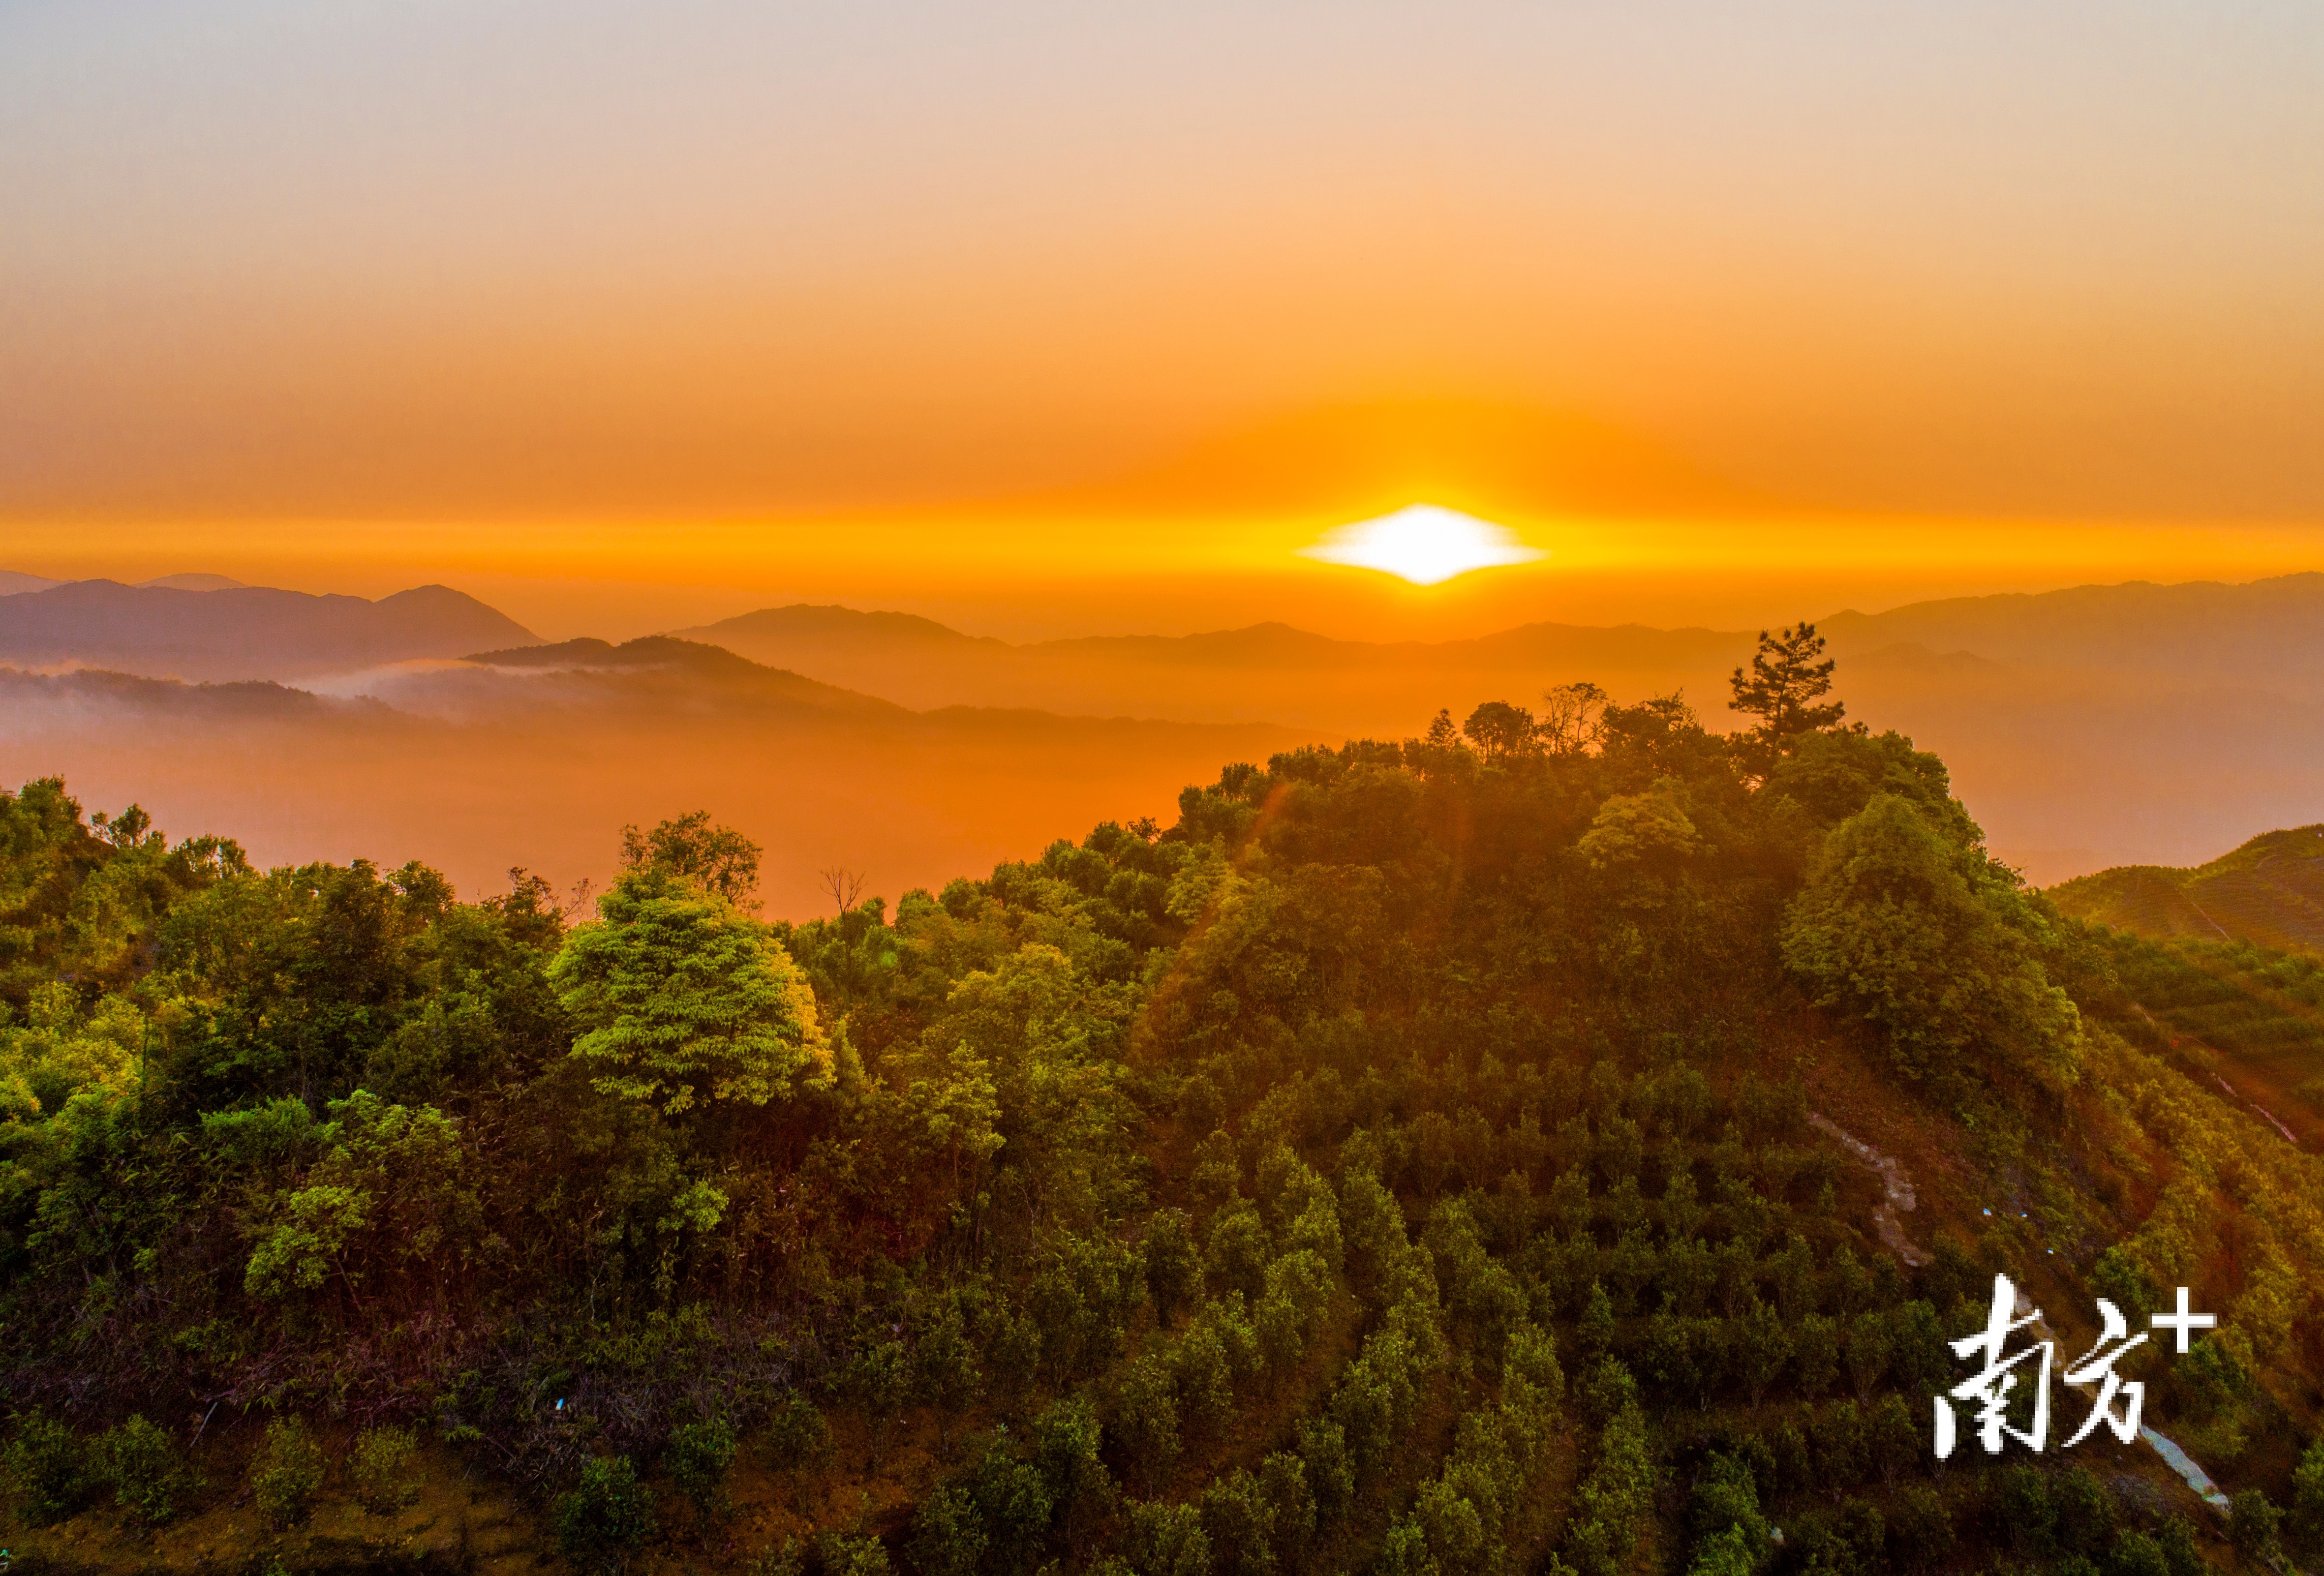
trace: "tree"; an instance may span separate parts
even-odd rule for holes
[[[1756,1411],[1766,1391],[1791,1359],[1793,1347],[1792,1332],[1778,1315],[1763,1304],[1755,1304],[1739,1322],[1738,1349],[1738,1371]]]
[[[1530,711],[1501,701],[1487,701],[1478,705],[1464,723],[1462,733],[1480,750],[1487,762],[1504,761],[1533,753],[1536,749],[1536,722]]]
[[[948,1305],[914,1342],[911,1358],[911,1389],[916,1397],[932,1408],[937,1419],[939,1450],[948,1450],[952,1419],[972,1404],[983,1385],[975,1349],[967,1335],[964,1323],[957,1305]]]
[[[726,897],[654,865],[625,871],[599,901],[600,919],[575,928],[552,963],[549,974],[563,1005],[583,1029],[571,1051],[603,1070],[593,1082],[599,1092],[654,1107],[675,1117],[706,1101],[738,1101],[759,1106],[790,1092],[795,1079],[810,1069],[827,1070],[828,1055],[809,988],[766,926],[739,911]]]
[[[1157,1358],[1148,1354],[1128,1364],[1112,1386],[1105,1427],[1136,1480],[1148,1485],[1157,1484],[1176,1462],[1180,1448],[1176,1387],[1169,1369]]]
[[[2320,1437],[2309,1446],[2292,1477],[2292,1530],[2304,1552],[2311,1555],[2324,1555],[2324,1437]]]
[[[2021,889],[2015,876],[1902,797],[1883,793],[1827,835],[1787,913],[1781,945],[1785,963],[1812,990],[1817,1005],[1839,1009],[1880,1034],[1900,1072],[1912,1078],[1958,1075],[1963,1056],[1982,1052],[2012,1062],[2049,1083],[2070,1084],[2074,1077],[2081,1024],[2076,1005],[2047,977],[2042,955],[2052,936],[2045,908]]]
[[[1143,1249],[1147,1281],[1157,1328],[1167,1329],[1179,1311],[1193,1305],[1199,1299],[1203,1286],[1203,1261],[1194,1243],[1188,1217],[1183,1211],[1167,1209],[1156,1212],[1148,1225]]]
[[[1762,771],[1802,736],[1838,723],[1845,714],[1842,702],[1817,703],[1831,689],[1834,659],[1820,659],[1826,644],[1812,624],[1804,622],[1774,633],[1762,630],[1748,674],[1739,666],[1732,672],[1730,709],[1760,718],[1757,735]]]
[[[969,1494],[958,1487],[939,1488],[921,1502],[914,1519],[914,1530],[908,1551],[913,1567],[927,1576],[976,1576],[985,1554],[987,1540],[982,1520]]]
[[[692,1507],[697,1525],[706,1525],[726,1508],[725,1483],[738,1446],[732,1426],[722,1417],[713,1417],[683,1424],[672,1431],[663,1455],[664,1470]]]
[[[707,812],[698,810],[659,824],[650,833],[641,834],[634,824],[622,828],[622,860],[624,871],[655,871],[689,881],[742,908],[756,907],[751,896],[757,885],[761,847],[733,829],[712,824]]]
[[[1603,741],[1602,714],[1609,697],[1602,688],[1586,680],[1559,686],[1545,692],[1536,733],[1544,747],[1554,756],[1569,757],[1591,753]]]
[[[552,1509],[558,1548],[578,1567],[612,1571],[624,1568],[631,1553],[652,1536],[657,1527],[651,1490],[640,1480],[628,1456],[592,1459],[584,1464],[575,1488],[558,1497]]]
[[[2239,1554],[2247,1562],[2264,1564],[2275,1553],[2282,1513],[2258,1488],[2244,1489],[2232,1497],[2230,1503],[2230,1539]]]
[[[868,879],[862,874],[845,866],[824,868],[818,871],[820,887],[834,902],[837,914],[843,917],[854,907]]]

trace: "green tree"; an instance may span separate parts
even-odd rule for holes
[[[827,1463],[833,1452],[831,1429],[818,1409],[801,1394],[793,1390],[775,1407],[765,1436],[769,1466],[789,1479],[795,1504],[803,1503],[808,1473]]]
[[[566,1009],[582,1028],[572,1052],[597,1069],[596,1089],[677,1116],[705,1101],[734,1101],[761,1105],[788,1093],[800,1074],[828,1069],[828,1052],[817,1026],[813,994],[768,927],[737,910],[728,899],[653,865],[624,872],[599,901],[599,920],[575,927],[549,972]]]
[[[1157,1328],[1167,1329],[1178,1313],[1199,1303],[1203,1284],[1202,1258],[1194,1244],[1189,1220],[1184,1211],[1166,1209],[1157,1211],[1148,1222],[1143,1249],[1147,1281]]]
[[[1213,1568],[1232,1576],[1260,1576],[1274,1570],[1275,1507],[1259,1479],[1246,1470],[1240,1469],[1213,1480],[1204,1488],[1199,1506],[1203,1528],[1213,1554]]]
[[[418,1439],[411,1429],[393,1426],[379,1426],[363,1430],[356,1437],[350,1467],[358,1502],[374,1514],[392,1514],[417,1495],[417,1488],[407,1479],[407,1467],[418,1450]]]
[[[1329,1418],[1303,1418],[1297,1427],[1298,1456],[1314,1501],[1318,1523],[1332,1523],[1346,1514],[1352,1505],[1355,1489],[1354,1465],[1341,1424]]]
[[[1835,661],[1821,658],[1826,643],[1812,623],[1803,622],[1773,632],[1762,630],[1748,671],[1739,666],[1732,672],[1730,709],[1760,719],[1756,733],[1761,771],[1801,736],[1837,724],[1846,714],[1842,703],[1821,701],[1831,689]]]
[[[724,1417],[715,1416],[684,1424],[672,1430],[663,1454],[663,1467],[674,1486],[691,1506],[697,1525],[706,1525],[726,1510],[725,1484],[739,1445],[733,1429]]]
[[[1527,709],[1499,701],[1488,701],[1477,705],[1462,727],[1464,736],[1481,751],[1487,762],[1506,761],[1538,752],[1536,720]]]
[[[761,847],[733,829],[712,824],[707,812],[699,810],[658,824],[650,833],[641,833],[634,824],[624,827],[622,838],[622,862],[625,871],[650,871],[674,876],[691,882],[736,906],[748,908],[758,882]]]
[[[650,1490],[639,1479],[628,1456],[595,1457],[584,1464],[576,1487],[557,1498],[551,1511],[558,1549],[578,1567],[615,1572],[624,1568],[633,1553],[654,1535],[657,1525]]]
[[[1120,1371],[1111,1390],[1106,1422],[1107,1433],[1116,1442],[1133,1479],[1143,1485],[1157,1484],[1175,1462],[1181,1448],[1176,1387],[1169,1368],[1151,1354],[1132,1360]]]
[[[2242,1559],[2255,1564],[2269,1561],[2276,1551],[2282,1514],[2258,1488],[2244,1489],[2230,1498],[2230,1540]]]
[[[107,1433],[99,1443],[104,1473],[113,1486],[118,1504],[149,1525],[158,1525],[174,1517],[179,1499],[197,1486],[196,1477],[185,1462],[174,1439],[140,1415],[134,1415],[122,1424]]]
[[[35,1411],[22,1419],[4,1456],[8,1478],[38,1519],[52,1522],[65,1519],[79,1507],[90,1487],[90,1452],[65,1424]]]
[[[1881,794],[1829,834],[1810,868],[1807,882],[1788,910],[1781,944],[1786,964],[1810,985],[1819,1006],[1835,1009],[1881,1034],[1897,1067],[1909,1077],[1960,1074],[1965,1056],[1982,1052],[2055,1083],[2071,1083],[2080,1039],[2080,1016],[2071,1000],[2047,978],[2041,955],[2050,932],[2042,910],[2010,872],[1895,795]]]
[[[325,1457],[302,1420],[296,1416],[281,1416],[270,1423],[252,1474],[252,1496],[264,1522],[279,1530],[304,1521],[325,1476]]]
[[[2303,1553],[2312,1556],[2324,1556],[2324,1435],[2310,1442],[2292,1476],[2292,1497],[2290,1513],[2290,1530]]]
[[[982,1377],[976,1359],[976,1351],[967,1334],[964,1321],[957,1306],[948,1304],[914,1342],[911,1356],[911,1392],[918,1400],[934,1410],[937,1421],[939,1449],[949,1451],[951,1425],[955,1416],[972,1405],[982,1387]]]
[[[977,1576],[988,1544],[982,1519],[969,1493],[960,1487],[939,1488],[924,1499],[916,1513],[908,1549],[911,1565],[924,1576]]]
[[[1736,1325],[1736,1367],[1755,1410],[1760,1404],[1765,1393],[1792,1359],[1793,1334],[1779,1315],[1762,1304],[1755,1304]]]

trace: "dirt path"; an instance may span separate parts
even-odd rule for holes
[[[1904,1233],[1899,1215],[1916,1209],[1917,1195],[1902,1163],[1849,1134],[1821,1113],[1810,1112],[1808,1122],[1833,1138],[1858,1160],[1874,1170],[1882,1178],[1884,1200],[1874,1211],[1875,1224],[1885,1247],[1909,1267],[1920,1267],[1931,1262],[1931,1255],[1910,1240]]]

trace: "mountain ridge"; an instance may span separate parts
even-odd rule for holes
[[[101,579],[71,582],[0,598],[0,661],[74,662],[197,680],[280,679],[426,658],[453,657],[487,646],[538,643],[533,632],[475,597],[435,583],[376,599],[252,586],[198,590],[133,585]]]

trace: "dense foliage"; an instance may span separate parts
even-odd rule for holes
[[[624,839],[625,871],[586,918],[520,871],[506,895],[465,904],[429,870],[318,865],[260,872],[215,838],[170,845],[136,810],[88,819],[53,780],[0,798],[0,1298],[20,1513],[36,1520],[174,1472],[213,1413],[277,1418],[254,1461],[272,1517],[304,1515],[317,1428],[363,1432],[363,1494],[391,1504],[417,1428],[531,1492],[568,1557],[588,1564],[733,1513],[725,1482],[739,1452],[795,1487],[798,1540],[766,1550],[760,1569],[1197,1571],[1866,1569],[2018,1557],[2185,1571],[2189,1529],[2043,1461],[1929,1475],[1926,1396],[1955,1377],[1944,1340],[1978,1323],[1992,1270],[2034,1264],[2137,1304],[2175,1280],[2202,1286],[2227,1313],[2200,1364],[2148,1370],[2231,1479],[2293,1511],[2282,1536],[2324,1535],[2324,1456],[2295,1457],[2319,1361],[2318,1169],[2137,1041],[2118,954],[1993,862],[1935,758],[1803,708],[1821,676],[1797,644],[1768,727],[1730,742],[1672,696],[1619,707],[1582,685],[1409,740],[1292,752],[1185,790],[1172,826],[1105,825],[1030,862],[805,923],[762,923],[747,908],[757,851],[699,816]],[[1897,1113],[1950,1135],[2004,1210],[1956,1212],[1918,1268],[1885,1249],[1872,1219],[1878,1181],[1807,1123],[1820,1065],[1877,1067]],[[872,1525],[816,1519],[805,1485],[831,1475],[908,1482],[910,1509]],[[111,1483],[71,1462],[97,1434],[167,1462]],[[2233,1242],[2199,1224],[2233,1192]]]

